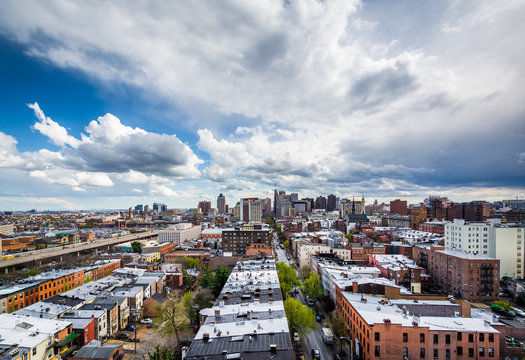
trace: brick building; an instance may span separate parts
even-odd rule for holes
[[[336,297],[336,307],[338,314],[342,315],[349,330],[354,347],[354,354],[358,354],[358,359],[464,359],[475,358],[500,359],[500,332],[484,319],[470,318],[470,306],[460,301],[453,303],[446,299],[436,300],[430,296],[428,300],[423,297],[401,298],[394,300],[355,293],[337,291]]]
[[[352,244],[351,246],[352,260],[363,260],[368,261],[370,255],[374,255],[385,254],[385,246],[379,243],[374,243],[372,244]]]
[[[451,249],[445,249],[439,246],[417,245],[414,248],[414,259],[417,264],[427,269],[427,272],[431,275],[433,283],[439,285],[446,291],[470,301],[490,301],[499,299],[499,282],[500,260],[486,256],[470,254],[465,252]]]
[[[390,214],[408,215],[409,211],[407,205],[407,201],[405,200],[395,199],[397,200],[390,201]]]
[[[255,225],[253,230],[247,230],[238,228],[233,230],[227,230],[223,231],[223,237],[222,244],[223,252],[231,252],[234,256],[245,255],[246,253],[246,248],[253,243],[261,243],[266,244],[271,247],[272,233],[270,229],[264,228],[260,225]]]

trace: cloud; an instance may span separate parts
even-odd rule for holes
[[[525,5],[521,2],[463,4],[454,2],[437,5],[379,2],[306,0],[283,2],[274,1],[166,4],[152,6],[138,2],[105,5],[105,17],[101,18],[99,5],[85,1],[73,4],[6,1],[0,3],[1,32],[24,45],[28,54],[62,68],[81,71],[109,86],[125,83],[188,113],[189,118],[174,125],[198,130],[198,149],[210,157],[205,163],[176,135],[158,134],[125,125],[110,113],[91,122],[78,140],[39,110],[34,128],[64,148],[55,153],[23,154],[16,152],[16,139],[6,139],[0,164],[25,165],[34,175],[54,178],[37,161],[42,158],[48,166],[108,174],[112,180],[138,187],[149,193],[174,195],[171,184],[158,179],[197,179],[201,173],[214,184],[237,189],[254,181],[259,186],[281,185],[296,189],[352,191],[419,193],[431,189],[502,186],[518,187],[525,182],[525,170],[515,162],[523,162],[521,138],[508,135],[525,133],[524,68]]]
[[[32,127],[33,129],[38,130],[41,134],[46,136],[56,145],[60,146],[69,145],[74,148],[78,147],[81,142],[77,139],[69,135],[66,129],[50,118],[45,116],[45,115],[36,102],[35,103],[26,105],[30,108],[34,110],[35,115],[40,122],[37,121]]]

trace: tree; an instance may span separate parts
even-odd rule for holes
[[[286,239],[283,243],[283,245],[285,248],[289,248],[289,241],[287,240]]]
[[[521,292],[523,293],[521,293],[517,296],[516,301],[518,305],[523,307],[524,305],[525,307],[525,293]]]
[[[203,309],[208,308],[213,306],[213,303],[215,298],[213,294],[210,289],[202,289],[195,295],[194,300],[195,305],[197,305],[199,309]]]
[[[212,271],[209,267],[205,267],[201,275],[199,280],[200,286],[204,288],[213,287],[214,275]]]
[[[511,311],[512,309],[511,305],[506,301],[505,301],[499,300],[501,301],[494,301],[493,304],[497,305],[508,311]]]
[[[26,277],[36,276],[37,275],[41,273],[41,271],[36,269],[32,269],[30,270],[29,270],[25,273]]]
[[[288,265],[283,262],[278,262],[276,265],[280,284],[282,292],[286,296],[287,293],[292,290],[292,288],[298,285],[299,283],[297,279],[297,275],[294,269]]]
[[[349,335],[349,331],[346,325],[344,318],[340,314],[336,314],[338,315],[333,316],[331,320],[332,321],[333,333],[335,337],[339,339],[340,343],[340,347],[342,350],[342,341],[341,337],[345,336],[348,337]]]
[[[227,280],[231,272],[227,267],[223,266],[218,266],[216,270],[215,269],[215,274],[213,284],[213,292],[215,296],[219,296],[219,295]]]
[[[185,311],[189,318],[191,324],[193,324],[196,317],[198,320],[198,314],[196,314],[196,311],[193,306],[193,302],[194,298],[193,293],[192,291],[187,291],[184,295],[182,299],[182,303]]]
[[[161,322],[159,326],[159,330],[165,335],[176,335],[177,341],[181,341],[180,340],[179,334],[184,325],[183,324],[188,321],[188,315],[185,311],[183,303],[179,297],[175,295],[169,295],[166,301],[162,304],[160,313],[161,315]]]
[[[298,271],[298,277],[301,282],[307,279],[313,271],[312,267],[308,265],[304,265],[300,267]]]
[[[181,259],[177,261],[182,264],[183,268],[187,269],[190,268],[195,269],[200,267],[200,259],[196,258],[186,257],[184,257]]]
[[[142,249],[143,245],[142,243],[136,241],[131,243],[133,253],[137,253],[141,254],[142,253]]]
[[[302,288],[308,296],[308,297],[314,301],[319,300],[324,294],[324,290],[320,278],[318,274],[313,271],[308,278],[302,283]]]
[[[348,240],[350,242],[354,241],[353,240],[353,234],[351,233],[346,234],[345,236]]]
[[[153,353],[148,353],[149,359],[152,360],[174,360],[174,355],[172,351],[168,348],[163,348],[161,349],[159,345],[157,345]]]
[[[270,217],[265,217],[265,221],[270,227],[275,229],[276,225],[275,227],[275,221]]]
[[[293,298],[287,298],[284,302],[284,306],[289,326],[292,332],[298,332],[304,335],[311,331],[316,329],[317,327],[313,310],[300,302],[300,301]]]

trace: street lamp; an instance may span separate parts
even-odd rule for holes
[[[350,348],[350,360],[354,359],[353,358],[353,352],[352,339],[349,337],[345,336],[341,336],[340,339],[341,340],[347,340],[349,342]]]

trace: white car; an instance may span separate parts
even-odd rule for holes
[[[142,324],[149,324],[153,323],[153,322],[151,318],[146,318],[142,320],[139,322]]]

